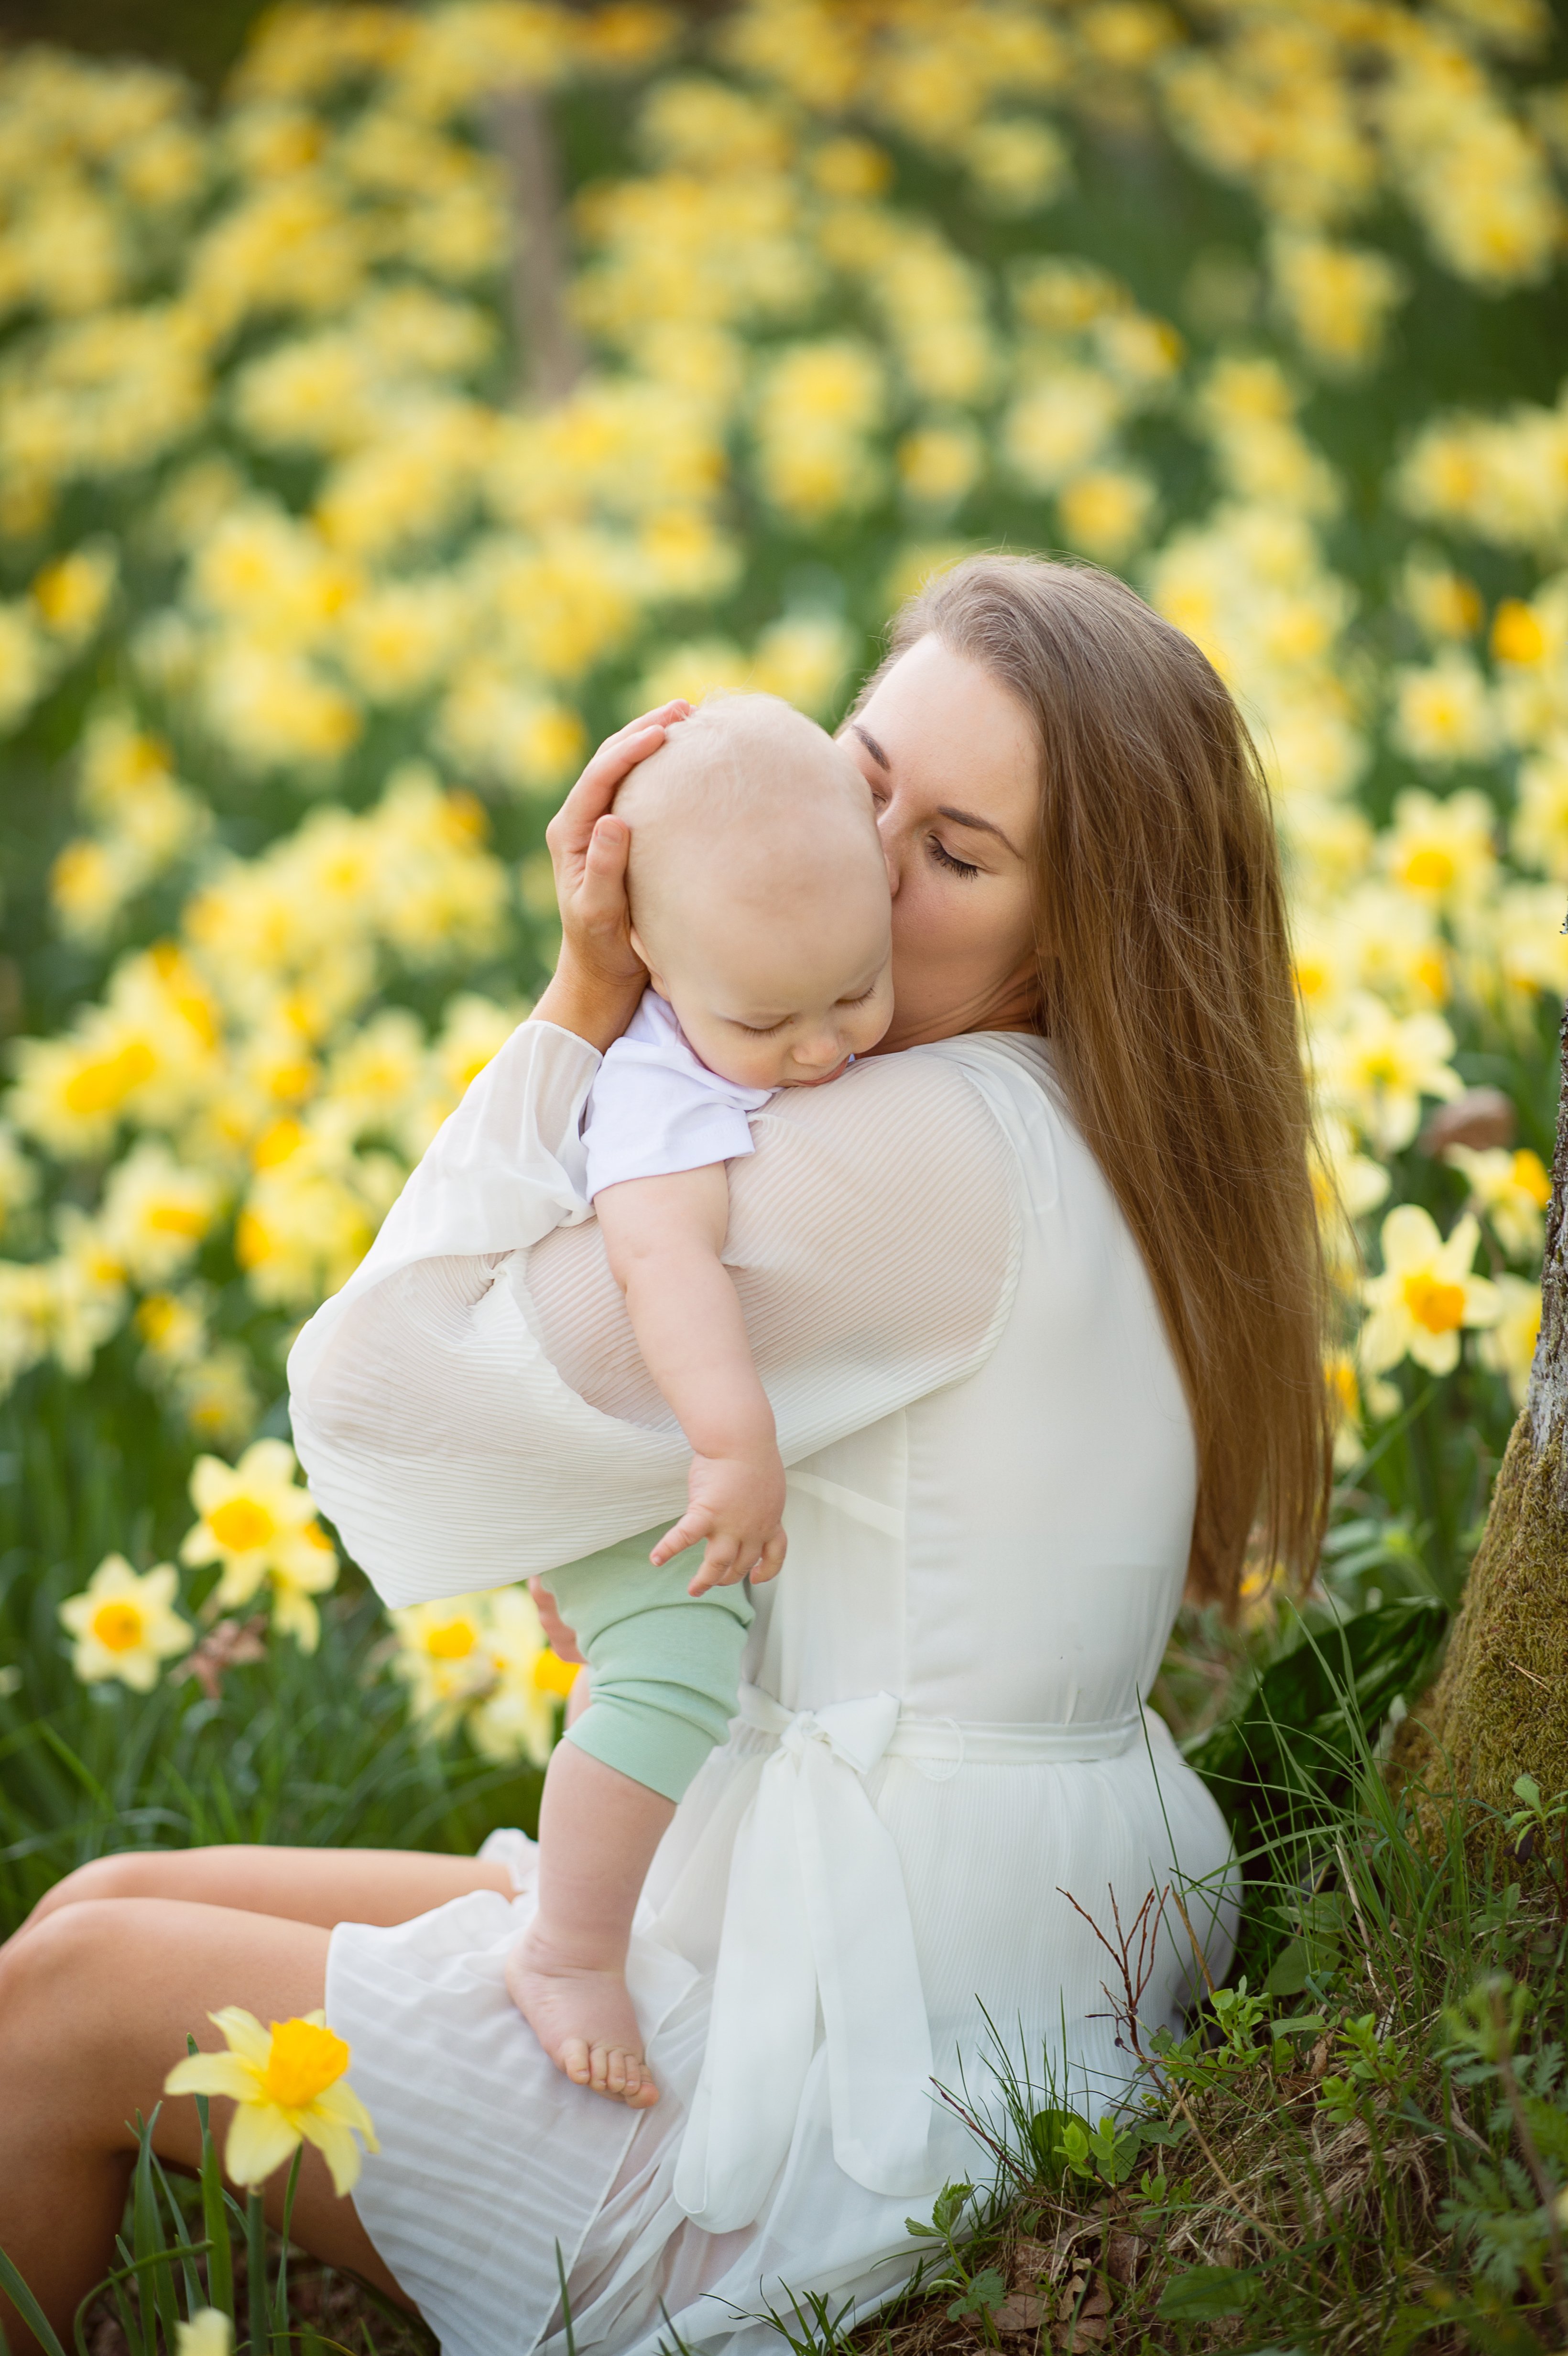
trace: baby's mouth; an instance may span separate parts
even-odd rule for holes
[[[846,1056],[832,1069],[813,1078],[798,1081],[793,1085],[807,1087],[827,1085],[842,1075],[856,1059],[851,1054]]]

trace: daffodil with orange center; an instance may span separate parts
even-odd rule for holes
[[[1409,1203],[1392,1209],[1381,1226],[1383,1273],[1365,1280],[1364,1297],[1371,1312],[1360,1340],[1362,1366],[1369,1374],[1380,1374],[1407,1357],[1436,1376],[1450,1373],[1458,1362],[1463,1330],[1491,1326],[1499,1316],[1499,1301],[1497,1286],[1471,1271],[1480,1232],[1475,1215],[1466,1215],[1445,1241],[1426,1211]]]
[[[227,2051],[196,2053],[174,2066],[165,2082],[165,2093],[228,2097],[235,2105],[225,2145],[224,2166],[232,2181],[250,2187],[261,2184],[306,2140],[323,2153],[339,2197],[350,2191],[361,2169],[357,2133],[368,2151],[379,2149],[369,2115],[347,2081],[351,2048],[327,2027],[321,2011],[263,2028],[251,2013],[230,2006],[208,2017],[225,2038]]]

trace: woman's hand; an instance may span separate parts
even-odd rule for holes
[[[547,830],[562,930],[562,946],[555,975],[534,1010],[535,1016],[571,1030],[603,1052],[624,1030],[646,984],[646,971],[632,947],[624,882],[631,829],[610,812],[614,794],[630,770],[664,743],[667,730],[689,715],[691,705],[677,698],[631,723],[600,745]]]
[[[579,1648],[573,1633],[561,1619],[553,1594],[539,1577],[528,1580],[528,1590],[536,1606],[548,1644],[558,1658],[570,1665],[585,1665],[584,1657]]]

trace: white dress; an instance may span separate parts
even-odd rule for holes
[[[1144,1267],[1104,1179],[1059,1100],[1040,1042],[987,1033],[868,1061],[826,1089],[784,1092],[754,1119],[755,1156],[733,1166],[727,1250],[789,1467],[785,1570],[756,1593],[740,1719],[680,1804],[646,1882],[628,1974],[663,2099],[636,2115],[565,2083],[505,1997],[502,1965],[531,1907],[532,1849],[519,1834],[496,1837],[519,1895],[475,1894],[394,1929],[344,1924],[332,1936],[326,2001],[381,2137],[355,2202],[383,2258],[456,2356],[566,2356],[558,2268],[564,2270],[577,2351],[639,2356],[664,2342],[762,2356],[778,2335],[754,2317],[818,2295],[865,2312],[900,2287],[919,2252],[905,2227],[955,2176],[987,2177],[990,2164],[934,2090],[957,2089],[999,2122],[995,2038],[1042,2102],[1047,2080],[1096,2117],[1129,2077],[1103,1982],[1115,1974],[1067,1894],[1107,1930],[1174,1879],[1216,1975],[1229,1959],[1232,1876],[1223,1820],[1154,1715],[1143,1709],[1183,1587],[1196,1483],[1190,1423]],[[411,1180],[364,1267],[304,1330],[291,1363],[296,1443],[318,1499],[389,1602],[454,1593],[553,1567],[674,1518],[685,1500],[686,1442],[644,1370],[581,1194],[581,1113],[599,1059],[571,1034],[528,1023],[479,1078]],[[1148,2023],[1175,2019],[1198,1974],[1179,1913],[1167,1907],[1142,2009]]]

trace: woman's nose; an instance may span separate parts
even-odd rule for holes
[[[891,895],[897,897],[901,880],[901,846],[893,816],[891,801],[883,804],[877,815],[877,824],[886,868]]]

